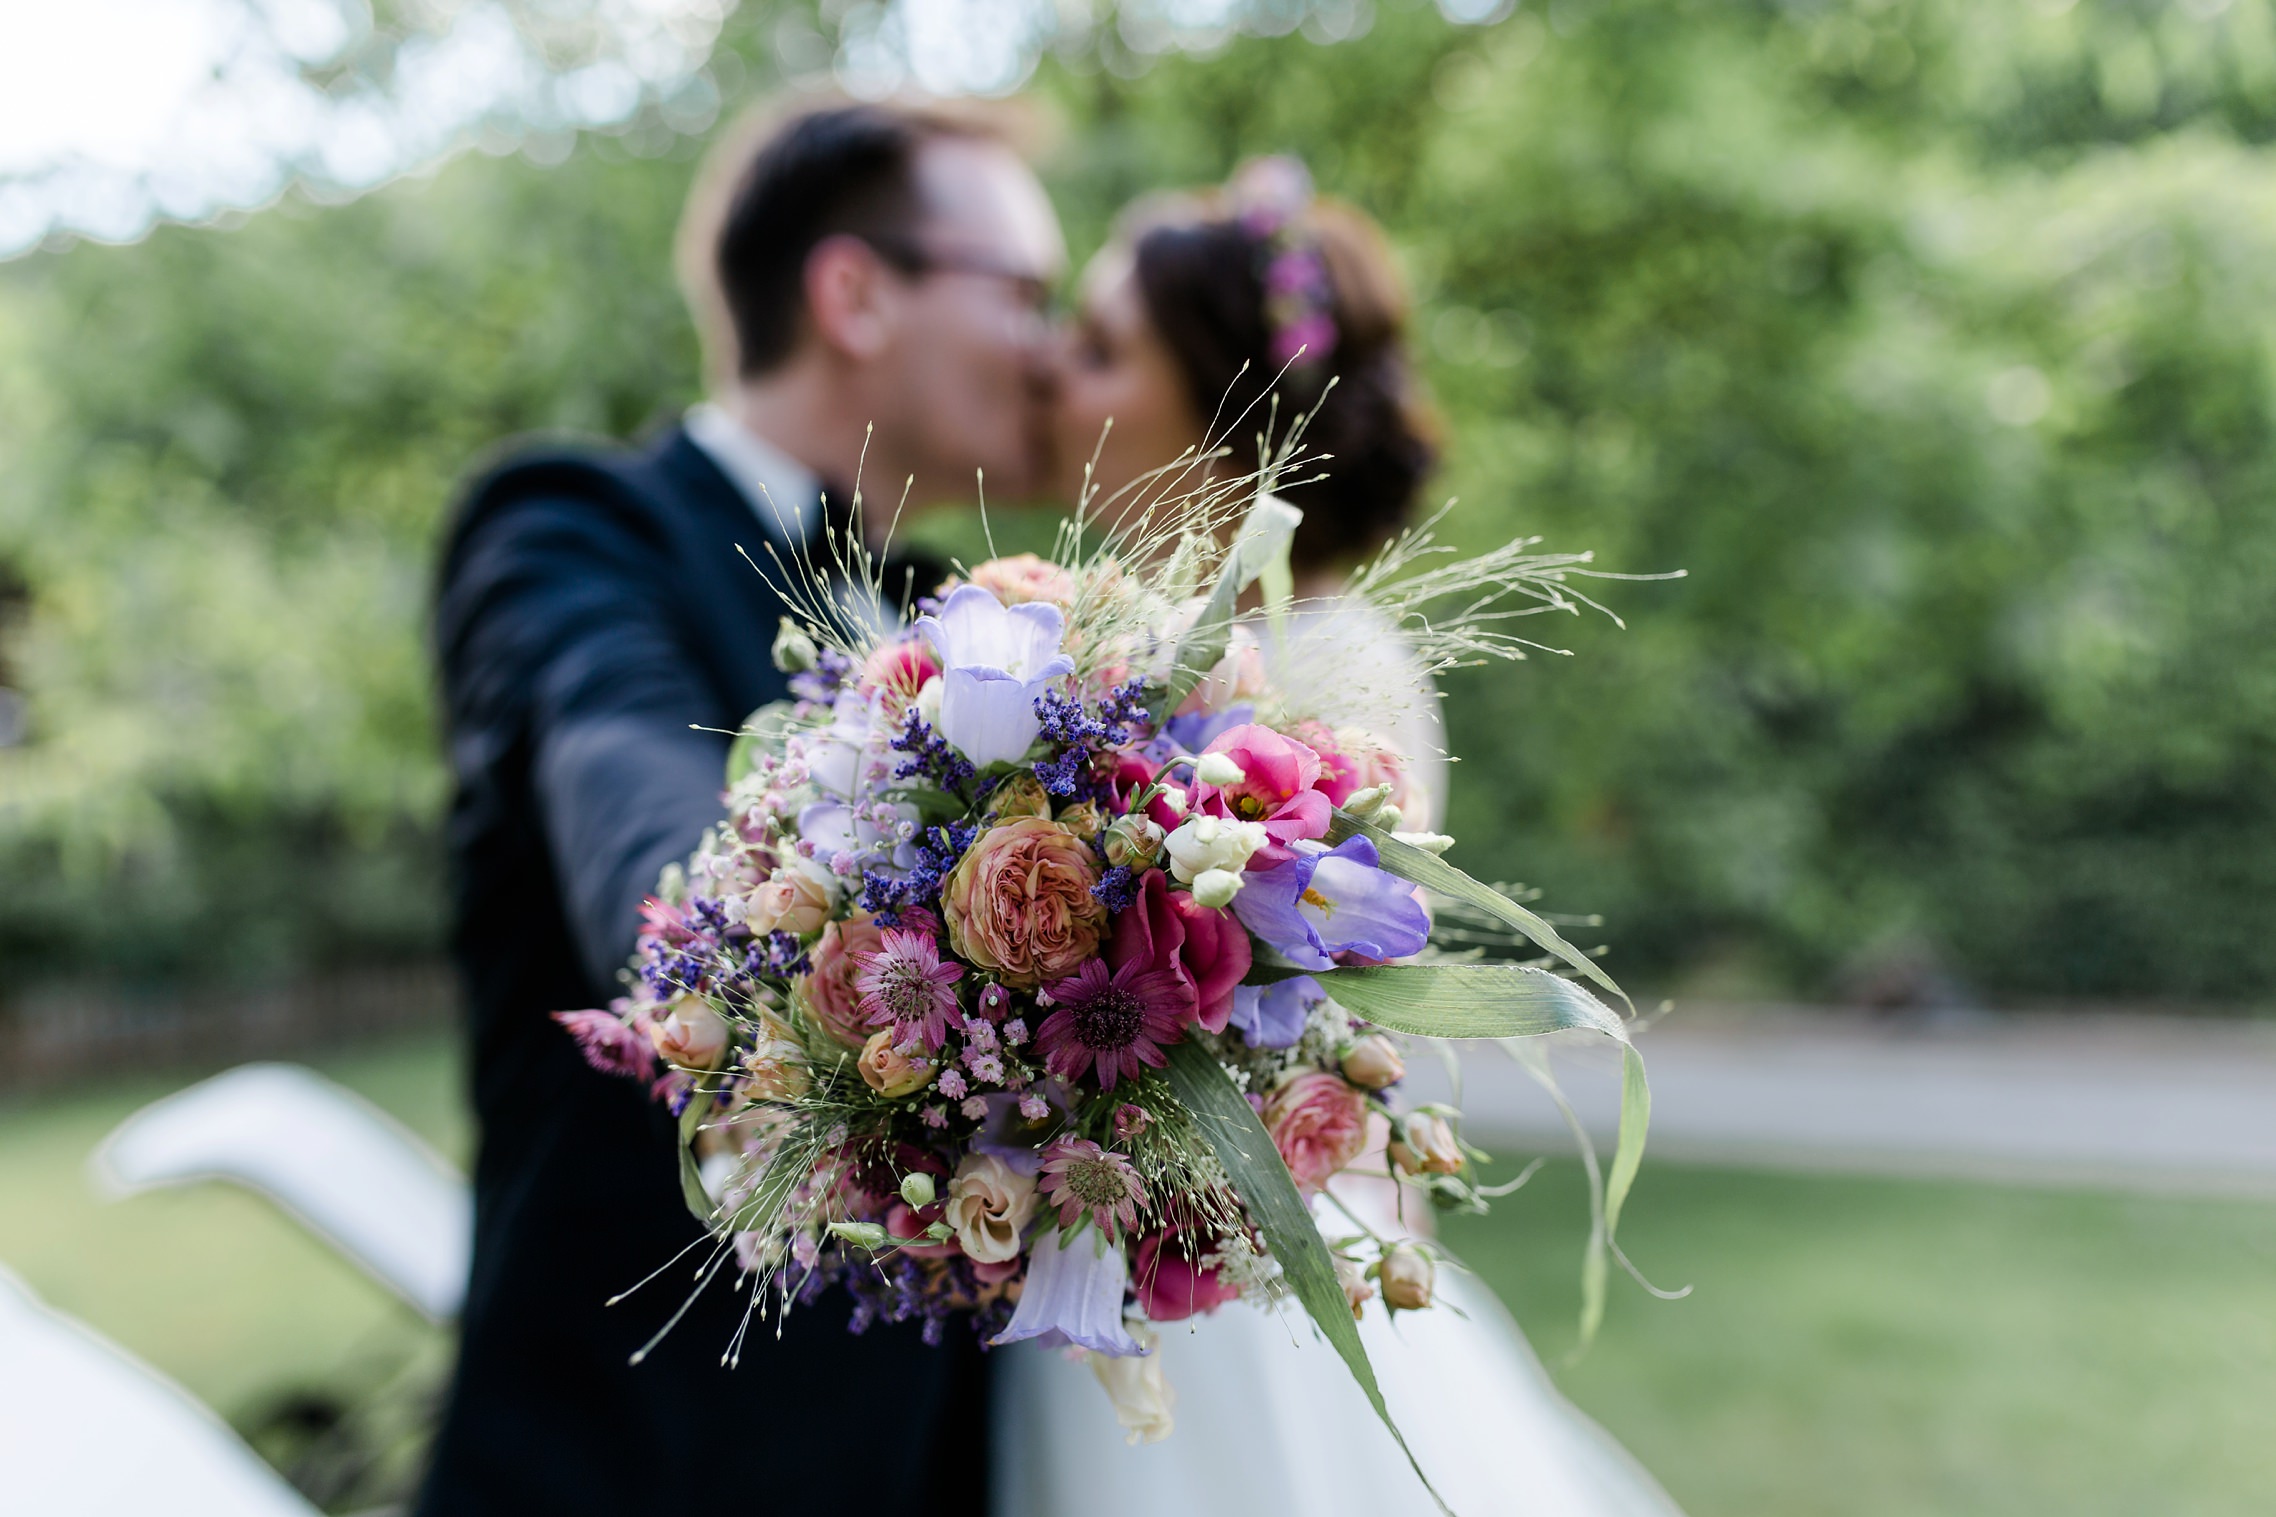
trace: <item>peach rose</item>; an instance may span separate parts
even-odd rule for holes
[[[1091,893],[1100,877],[1090,848],[1065,828],[1040,818],[1021,817],[993,826],[973,843],[942,886],[941,905],[950,945],[961,959],[1013,987],[1031,990],[1071,974],[1096,954],[1108,921],[1106,907]]]
[[[1313,1071],[1295,1076],[1273,1093],[1262,1116],[1277,1148],[1300,1187],[1315,1191],[1359,1157],[1366,1144],[1368,1107],[1361,1093],[1337,1074]]]
[[[950,1183],[944,1217],[966,1256],[979,1263],[1000,1264],[1017,1259],[1021,1253],[1021,1234],[1037,1209],[1036,1180],[1011,1170],[1002,1159],[990,1154],[967,1154]]]
[[[658,1054],[668,1063],[684,1068],[710,1069],[718,1062],[728,1043],[729,1030],[724,1018],[697,997],[684,995],[675,998],[667,1009],[667,1015],[648,1024],[649,1037]]]
[[[1048,562],[1030,551],[983,562],[970,571],[969,582],[989,590],[1002,605],[1009,606],[1026,602],[1044,602],[1064,608],[1071,608],[1077,594],[1074,579],[1064,567]]]
[[[857,1068],[864,1082],[880,1095],[890,1098],[906,1096],[925,1086],[932,1077],[933,1066],[928,1060],[898,1051],[893,1046],[894,1030],[882,1028],[868,1039],[857,1062]]]
[[[1452,1127],[1442,1116],[1428,1110],[1409,1114],[1398,1123],[1395,1134],[1387,1149],[1388,1156],[1402,1173],[1457,1174],[1463,1168],[1464,1156]]]
[[[820,930],[830,917],[831,899],[828,887],[807,871],[792,865],[780,868],[747,898],[744,922],[754,933],[762,935],[780,930],[802,937]]]

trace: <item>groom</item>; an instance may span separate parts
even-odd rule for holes
[[[762,1512],[898,1509],[980,1513],[986,1502],[985,1384],[969,1338],[929,1349],[910,1323],[848,1334],[842,1293],[749,1332],[738,1370],[720,1367],[747,1298],[717,1281],[637,1368],[627,1362],[685,1300],[709,1251],[679,1195],[673,1124],[637,1084],[593,1073],[549,1012],[606,1004],[634,941],[641,899],[718,815],[727,729],[785,689],[768,656],[783,607],[746,561],[811,540],[859,475],[873,501],[970,499],[977,469],[994,492],[1016,496],[1036,484],[1046,365],[1043,301],[1065,252],[1042,187],[1007,142],[976,120],[879,104],[807,109],[735,153],[714,203],[691,211],[695,301],[715,360],[715,399],[642,449],[527,452],[475,484],[453,527],[442,563],[435,633],[457,791],[450,822],[456,953],[469,990],[478,1146],[474,1253],[457,1371],[420,1513],[635,1517],[724,1500]],[[604,1304],[668,1264],[638,1295]]]

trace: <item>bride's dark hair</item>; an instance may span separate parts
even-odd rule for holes
[[[1334,201],[1313,200],[1282,228],[1262,224],[1220,195],[1156,200],[1137,206],[1126,228],[1138,287],[1152,321],[1181,371],[1198,414],[1219,419],[1218,428],[1237,468],[1255,469],[1257,434],[1266,421],[1269,393],[1278,392],[1281,421],[1319,407],[1305,435],[1306,452],[1330,454],[1322,477],[1291,495],[1306,514],[1292,550],[1297,568],[1329,568],[1373,553],[1408,520],[1437,456],[1437,430],[1410,363],[1406,345],[1408,302],[1381,231],[1362,211]],[[1293,367],[1287,365],[1287,302],[1267,297],[1267,268],[1292,245],[1327,277],[1314,313],[1332,323],[1333,337]]]

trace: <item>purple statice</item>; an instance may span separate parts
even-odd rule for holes
[[[1087,707],[1079,698],[1047,689],[1033,701],[1042,739],[1058,750],[1054,757],[1030,766],[1048,793],[1063,797],[1079,794],[1090,777],[1094,759],[1101,751],[1126,745],[1146,719],[1143,679],[1134,679],[1112,688],[1092,707]]]
[[[803,945],[795,934],[777,929],[750,946],[743,964],[743,973],[750,978],[789,979],[807,973],[811,966]]]
[[[913,704],[905,712],[902,733],[889,741],[892,750],[911,755],[894,767],[894,779],[928,778],[946,792],[957,793],[976,773],[975,766],[941,737]]]
[[[923,1261],[901,1254],[875,1258],[831,1247],[810,1267],[793,1262],[784,1266],[783,1290],[800,1304],[811,1305],[831,1286],[844,1287],[853,1301],[847,1329],[858,1335],[877,1323],[919,1322],[922,1339],[934,1347],[942,1342],[953,1318],[963,1317],[984,1344],[1006,1328],[1013,1307],[1000,1296],[974,1309],[973,1304],[988,1288],[963,1258]]]
[[[913,907],[930,909],[937,904],[942,882],[981,831],[978,823],[954,820],[925,829],[913,841],[916,863],[899,879],[876,869],[865,871],[861,905],[886,927],[898,926],[901,912]]]
[[[792,675],[788,681],[791,692],[798,699],[822,705],[833,703],[839,694],[853,679],[857,671],[854,662],[847,654],[833,647],[823,646],[817,650],[817,665],[811,670]]]
[[[1110,913],[1118,913],[1130,906],[1139,893],[1140,877],[1129,865],[1117,865],[1105,869],[1098,883],[1091,888],[1092,895],[1106,905]]]

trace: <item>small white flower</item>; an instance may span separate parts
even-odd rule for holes
[[[1206,907],[1221,908],[1229,905],[1242,888],[1243,876],[1225,869],[1208,869],[1196,876],[1192,884],[1192,894],[1196,903]]]
[[[1245,771],[1228,755],[1221,753],[1210,753],[1199,758],[1195,766],[1195,777],[1198,782],[1218,787],[1240,784],[1245,778]]]
[[[1221,871],[1239,874],[1253,854],[1270,840],[1264,824],[1202,815],[1190,817],[1167,836],[1164,846],[1172,874],[1180,883],[1191,884],[1204,872]]]

